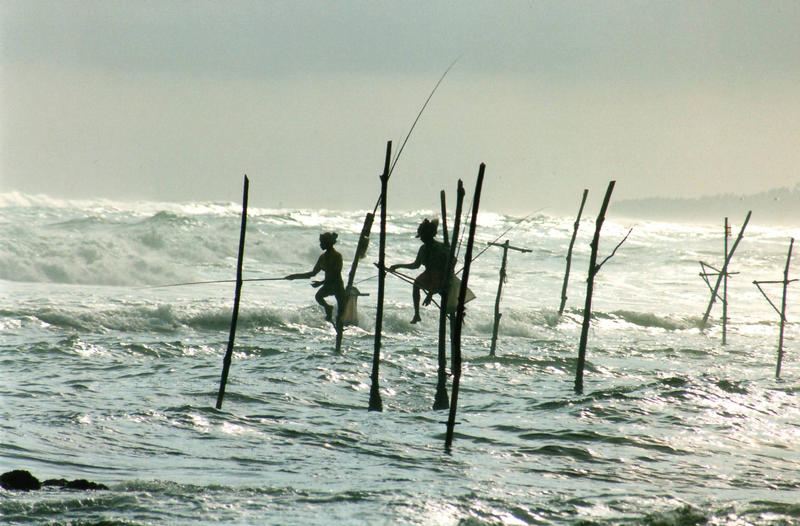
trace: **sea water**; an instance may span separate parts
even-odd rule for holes
[[[583,394],[573,390],[594,220],[588,212],[581,223],[574,250],[566,311],[558,317],[567,251],[575,218],[536,214],[528,218],[481,212],[469,285],[478,297],[467,305],[462,347],[464,354],[455,438],[449,454],[444,447],[447,412],[432,410],[436,384],[438,313],[434,306],[422,307],[422,323],[412,325],[411,285],[388,275],[379,370],[383,412],[368,411],[377,293],[377,222],[368,252],[357,270],[360,324],[345,331],[342,353],[334,352],[334,332],[314,298],[310,281],[247,281],[243,287],[233,358],[222,410],[215,407],[232,312],[241,211],[237,203],[182,203],[62,201],[39,196],[5,194],[0,201],[0,401],[0,470],[27,469],[39,478],[84,478],[107,485],[108,491],[49,489],[27,493],[0,490],[0,516],[5,523],[142,524],[800,524],[800,326],[800,284],[790,284],[781,378],[775,376],[780,318],[751,281],[782,280],[790,237],[800,237],[798,227],[773,227],[752,219],[729,268],[727,344],[722,346],[721,304],[716,301],[706,329],[700,327],[711,293],[699,276],[701,260],[720,268],[724,247],[721,225],[652,222],[614,217],[613,202],[602,230],[601,261],[633,227],[631,235],[596,276]],[[347,274],[366,211],[249,209],[243,277],[267,278],[311,270],[319,254],[318,233],[336,230]],[[386,264],[412,262],[420,245],[414,237],[418,223],[435,211],[389,211]],[[531,253],[509,252],[496,357],[489,354],[502,251],[486,242],[507,240]],[[779,308],[783,286],[770,284],[764,288]],[[167,287],[154,286],[217,280],[226,282]]]

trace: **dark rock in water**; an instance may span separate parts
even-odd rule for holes
[[[49,486],[66,487],[69,481],[66,479],[60,478],[62,479],[48,479],[42,482],[42,486]]]
[[[109,488],[105,485],[89,481],[85,479],[77,479],[70,481],[63,479],[51,479],[43,481],[42,486],[55,486],[69,489],[88,490],[108,490]]]
[[[109,488],[103,484],[97,483],[83,479],[77,479],[69,482],[66,487],[70,489],[91,490],[108,490]]]
[[[50,479],[46,480],[42,483],[28,471],[24,470],[15,470],[0,475],[0,486],[7,490],[38,490],[45,486],[54,486],[68,489],[87,490],[108,490],[108,486],[83,479],[78,479],[70,481],[66,479]]]
[[[0,486],[8,490],[37,490],[41,488],[41,482],[29,472],[25,470],[14,470],[0,475]]]

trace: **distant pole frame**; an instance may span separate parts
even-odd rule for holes
[[[784,272],[784,279],[779,281],[753,281],[753,282],[768,302],[780,316],[780,323],[778,347],[776,371],[776,378],[780,378],[781,369],[784,352],[783,346],[785,326],[787,322],[786,313],[786,305],[788,284],[799,280],[795,279],[789,280],[789,271],[793,248],[794,238],[791,238]],[[779,283],[783,285],[782,301],[780,311],[775,305],[762,288],[761,284],[774,284]]]
[[[703,318],[701,325],[702,329],[706,327],[710,313],[714,303],[719,296],[719,289],[724,276],[736,273],[728,273],[728,267],[736,249],[743,237],[745,229],[751,217],[752,211],[748,211],[747,215],[738,235],[736,240],[728,253],[727,249],[722,269],[718,270],[706,263],[699,261],[703,269],[700,275],[705,281],[712,293],[711,297]],[[715,285],[712,287],[708,278],[710,274],[705,271],[706,267],[711,268],[716,271],[717,279]]]

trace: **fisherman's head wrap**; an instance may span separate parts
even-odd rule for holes
[[[439,220],[437,219],[430,220],[426,218],[419,226],[417,230],[417,237],[423,240],[427,240],[432,239],[436,236],[438,229]]]
[[[320,243],[324,250],[332,247],[337,242],[338,234],[334,232],[326,232],[319,235],[319,239]]]

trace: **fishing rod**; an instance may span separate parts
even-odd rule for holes
[[[391,274],[400,279],[410,284],[415,284],[415,279],[410,276],[392,269],[384,267],[384,269],[387,273]],[[439,305],[435,299],[431,299],[435,306],[439,307]],[[378,262],[374,265],[380,269]]]
[[[387,177],[390,177],[399,159],[402,152],[422,114],[435,93],[447,74],[462,56],[459,56],[448,66],[435,85],[424,103],[418,113],[403,142],[400,147],[390,167]],[[373,214],[376,212],[380,204],[380,195],[373,210]]]
[[[200,281],[160,285],[140,287],[144,289],[162,288],[182,286],[204,284],[229,283],[234,283],[238,280],[232,279],[228,279],[224,280]],[[241,280],[244,282],[267,281],[275,281],[288,279],[285,277],[276,277],[272,278],[250,278]]]
[[[486,245],[477,255],[473,257],[471,261],[475,261],[479,257],[494,243],[495,243],[513,229],[529,218],[533,215],[545,209],[547,207],[543,207],[539,209],[532,212],[526,216],[510,226],[493,240]],[[456,272],[456,274],[462,273],[463,267]]]

